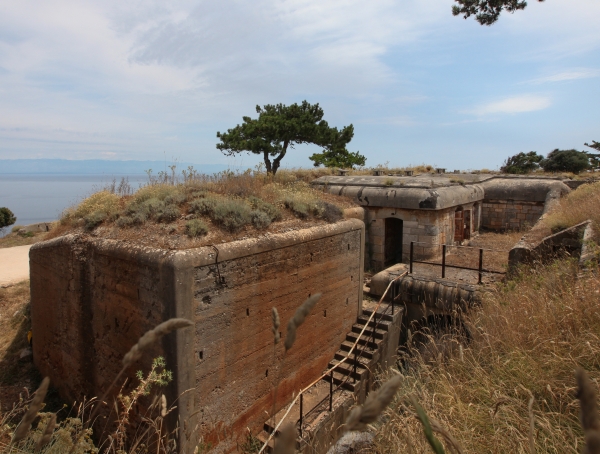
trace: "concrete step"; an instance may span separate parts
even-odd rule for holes
[[[335,366],[339,363],[339,365],[335,370],[334,372],[339,372],[344,375],[349,376],[357,380],[360,380],[366,377],[369,372],[367,368],[357,359],[356,370],[356,374],[354,371],[354,360],[348,360],[340,364],[340,361],[336,360],[330,361],[328,365],[328,369]]]
[[[360,352],[357,352],[358,357],[358,361],[366,368],[373,355],[373,351],[363,350],[359,348]],[[334,358],[335,360],[340,361],[347,357],[348,355],[351,344],[348,346],[348,350],[339,350],[335,353]],[[352,362],[354,355],[354,351],[346,361],[347,362]]]
[[[367,338],[384,339],[384,337],[387,333],[387,331],[382,329],[376,329],[368,327],[363,332],[362,338]],[[365,326],[357,323],[352,326],[352,333],[360,334]]]
[[[355,382],[352,378],[345,375],[339,372],[334,371],[333,376],[333,382],[334,386],[342,385],[342,388],[352,392],[354,392],[356,388],[359,384],[359,379]],[[328,383],[332,382],[331,381],[331,375],[327,375],[322,379]]]
[[[347,340],[342,343],[339,351],[334,355],[335,359],[341,359],[346,356],[351,349],[354,343]],[[368,359],[372,359],[374,354],[374,350],[364,346],[359,345],[356,347],[362,350],[361,357]],[[351,354],[354,355],[354,352]]]
[[[376,315],[368,324],[369,328],[377,327],[377,328],[385,331],[389,331],[389,327],[391,324],[391,322],[386,320],[381,320],[380,315]],[[364,326],[368,323],[368,316],[362,316],[357,319],[357,324]],[[376,316],[376,321],[375,319]]]
[[[379,320],[381,319],[382,320],[389,321],[389,322],[393,321],[393,317],[388,309],[387,313],[383,314],[382,313],[378,311],[375,317]],[[370,317],[373,312],[372,310],[368,309],[363,309],[363,316]],[[396,311],[401,309],[397,307],[397,310]]]
[[[268,439],[269,435],[269,433],[264,430],[257,434],[255,438],[260,441],[260,442],[263,446]],[[273,452],[274,448],[274,439],[270,439],[268,443],[266,448],[265,448],[264,452],[271,453]]]
[[[377,339],[374,344],[371,337],[366,337],[364,334],[358,341],[358,346],[365,346],[372,350],[377,350],[378,346]],[[358,339],[359,333],[350,332],[346,336],[346,341],[353,343]]]

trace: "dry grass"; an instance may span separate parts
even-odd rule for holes
[[[223,172],[215,175],[186,174],[184,181],[158,182],[154,180],[134,193],[126,192],[121,196],[115,189],[99,191],[64,213],[59,226],[49,233],[48,239],[72,232],[81,232],[113,239],[125,240],[168,249],[184,249],[234,240],[258,235],[262,233],[278,233],[336,221],[343,217],[342,209],[355,206],[351,200],[315,190],[308,182],[321,175],[332,173],[323,169],[307,170],[282,170],[274,176],[249,171],[242,173]]]
[[[47,237],[48,233],[46,232],[35,233],[27,234],[21,234],[14,232],[10,233],[4,237],[0,238],[0,248],[6,248],[18,246],[29,245],[42,241]]]
[[[560,201],[560,206],[549,214],[544,222],[553,231],[557,231],[575,225],[588,219],[593,220],[596,239],[600,239],[600,182],[581,185],[578,189],[571,192]]]
[[[563,261],[525,273],[519,279],[500,286],[486,297],[482,309],[470,315],[467,325],[471,335],[470,343],[464,338],[446,338],[447,343],[460,343],[460,347],[451,349],[445,348],[436,361],[427,363],[423,359],[410,361],[411,367],[403,371],[405,377],[399,395],[415,394],[430,416],[448,430],[464,448],[464,452],[529,452],[531,419],[534,426],[532,435],[536,452],[576,453],[580,451],[583,441],[582,430],[578,420],[579,406],[576,399],[575,371],[578,366],[587,370],[596,384],[600,374],[600,280],[594,272],[578,279],[579,270],[574,262]],[[414,452],[427,452],[429,448],[417,419],[399,403],[388,412],[388,420],[377,431],[377,452],[397,452],[411,446]],[[447,355],[447,351],[455,351],[455,355]]]

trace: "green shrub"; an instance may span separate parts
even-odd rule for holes
[[[335,205],[328,202],[321,202],[319,205],[320,210],[318,217],[326,221],[331,223],[336,222],[343,218],[343,212],[340,208]]]
[[[179,218],[180,214],[179,206],[172,204],[168,205],[165,205],[162,209],[157,216],[157,220],[160,222],[172,222]]]
[[[252,223],[256,229],[265,229],[271,224],[271,220],[270,216],[266,213],[258,210],[255,210],[250,213],[251,220],[252,218]]]
[[[252,219],[250,215],[251,211],[249,207],[245,203],[234,200],[229,200],[225,199],[217,204],[210,215],[212,220],[223,227],[226,231],[234,232],[238,231],[246,225],[252,222]]]
[[[15,225],[11,228],[11,232],[14,233],[18,231],[19,230],[25,226],[19,225]]]
[[[16,218],[11,210],[5,207],[0,207],[0,229],[11,225],[15,223],[16,222]]]
[[[186,223],[186,232],[188,236],[192,237],[196,237],[206,235],[208,232],[208,228],[205,223],[198,219],[192,219]]]
[[[125,215],[126,216],[121,216],[117,219],[115,224],[119,227],[121,228],[125,227],[129,227],[135,225],[136,223],[133,217]]]
[[[79,219],[84,219],[84,224],[89,224],[85,220],[86,216],[91,218],[100,216],[98,215],[91,216],[95,213],[105,213],[105,219],[111,219],[117,215],[120,207],[120,197],[108,191],[100,191],[83,200],[75,207],[67,209],[63,214],[60,223],[67,224]]]
[[[25,231],[23,232],[18,232],[18,235],[24,238],[30,238],[35,236],[35,234],[33,232],[29,231]]]
[[[183,204],[186,200],[186,195],[180,192],[176,192],[178,193],[171,194],[166,197],[165,197],[164,201],[166,205],[179,205]]]
[[[574,149],[568,150],[562,150],[556,149],[549,153],[546,159],[543,159],[540,164],[544,171],[551,172],[566,172],[579,173],[584,170],[591,168],[588,153],[578,151]]]
[[[260,198],[253,196],[248,197],[248,201],[253,209],[258,210],[268,215],[271,222],[281,219],[281,212],[276,206],[264,201]]]
[[[108,216],[105,211],[95,211],[83,217],[84,225],[85,230],[92,230],[106,220]]]
[[[308,203],[292,198],[285,198],[284,203],[285,207],[290,210],[298,217],[304,219],[308,218],[310,214],[311,208]]]
[[[191,202],[189,208],[189,212],[191,213],[203,215],[211,215],[214,209],[220,201],[214,197],[206,197],[204,198],[198,199]]]
[[[525,174],[530,173],[539,168],[539,163],[543,160],[543,156],[539,155],[534,150],[527,153],[521,152],[506,159],[506,160],[500,170],[504,173],[515,174]]]

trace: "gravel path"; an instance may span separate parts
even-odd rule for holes
[[[0,286],[5,286],[29,279],[29,252],[31,245],[6,248],[0,248]]]

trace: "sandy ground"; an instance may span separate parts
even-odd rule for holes
[[[29,279],[29,250],[32,245],[26,245],[7,248],[0,248],[0,286],[4,286]]]

